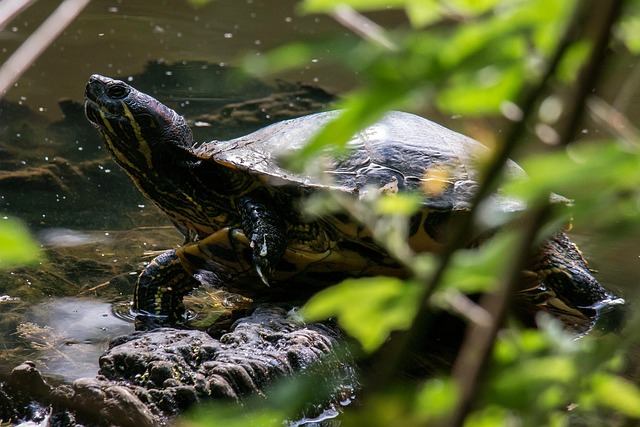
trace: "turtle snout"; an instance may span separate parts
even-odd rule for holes
[[[85,88],[85,100],[96,102],[102,96],[104,96],[105,88],[105,77],[101,76],[97,74],[93,74],[90,78]]]
[[[117,102],[128,96],[131,91],[131,87],[123,81],[114,79],[97,74],[93,74],[89,79],[85,89],[85,98],[94,102],[101,103],[107,103],[110,101],[115,101]]]

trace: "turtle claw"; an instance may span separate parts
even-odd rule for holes
[[[258,265],[256,264],[255,268],[258,275],[264,284],[268,287],[270,286],[268,275],[263,273],[262,268]]]
[[[256,243],[256,241],[253,241],[249,244],[253,251],[253,262],[256,271],[258,275],[262,281],[266,286],[269,286],[269,280],[268,278],[273,270],[273,269],[269,260],[267,257],[268,253],[268,247],[267,240],[266,236],[263,236],[263,241],[260,243]]]

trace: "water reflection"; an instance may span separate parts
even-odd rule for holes
[[[106,243],[109,239],[109,233],[97,234],[86,233],[64,228],[51,228],[42,230],[37,234],[37,238],[44,246],[51,247],[71,247],[84,245],[94,243]]]
[[[70,381],[83,377],[94,377],[98,371],[97,359],[107,348],[108,343],[113,337],[133,332],[133,325],[118,318],[112,314],[110,303],[84,298],[60,298],[37,305],[32,308],[25,322],[18,326],[17,333],[34,351],[32,355],[40,370],[47,375]]]

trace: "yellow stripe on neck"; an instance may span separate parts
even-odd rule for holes
[[[139,150],[146,160],[148,170],[152,170],[153,167],[150,147],[146,140],[143,138],[141,129],[135,118],[126,104],[124,102],[122,103],[124,115],[128,118],[131,125],[136,138],[139,144]]]

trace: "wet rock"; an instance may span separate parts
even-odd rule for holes
[[[252,314],[237,321],[230,332],[222,335],[218,341],[201,331],[162,328],[147,333],[137,332],[123,338],[119,338],[100,360],[100,373],[112,381],[125,381],[155,391],[153,399],[166,405],[167,401],[172,402],[169,407],[182,407],[179,401],[190,395],[186,400],[194,402],[209,396],[237,399],[250,393],[260,393],[276,378],[298,372],[318,362],[334,348],[340,336],[337,330],[321,324],[300,325],[288,318],[286,310],[281,307],[259,307]]]
[[[18,419],[18,412],[14,404],[13,400],[4,388],[3,386],[0,390],[0,419],[4,422],[8,422],[13,421]]]
[[[149,427],[156,425],[159,421],[159,417],[153,414],[144,402],[127,386],[115,384],[103,378],[87,378],[76,380],[73,384],[73,399],[67,402],[69,406],[90,419],[104,419],[118,426]]]
[[[47,417],[50,426],[103,425],[126,426],[154,426],[166,424],[172,417],[185,411],[196,403],[214,399],[239,400],[250,395],[263,395],[269,385],[279,378],[314,369],[327,369],[322,359],[332,354],[343,338],[337,328],[323,324],[304,324],[289,315],[286,307],[263,306],[255,309],[253,313],[236,321],[228,332],[216,339],[201,331],[164,328],[146,332],[136,332],[113,340],[110,347],[100,359],[100,375],[94,378],[82,378],[53,388],[44,380],[32,362],[27,362],[14,369],[7,385],[7,393],[0,387],[0,416],[4,420],[32,420]],[[349,363],[339,363],[350,382],[355,383],[352,367]],[[329,372],[337,370],[331,365]]]
[[[42,377],[41,373],[36,368],[34,362],[27,361],[13,369],[8,383],[11,388],[17,389],[26,394],[33,396],[47,396],[51,391],[51,386],[48,385]]]

